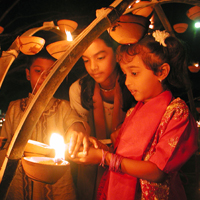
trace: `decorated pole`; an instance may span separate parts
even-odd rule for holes
[[[95,39],[99,36],[117,20],[124,12],[133,1],[134,0],[117,0],[111,4],[109,8],[102,10],[102,14],[95,19],[84,31],[77,36],[65,53],[57,62],[49,75],[45,80],[35,96],[32,101],[23,117],[24,118],[15,133],[15,136],[11,142],[10,152],[8,152],[3,165],[6,165],[2,180],[0,185],[0,189],[1,199],[4,199],[14,175],[25,148],[26,143],[31,136],[32,132],[34,128],[45,108],[48,103],[59,86],[86,49],[92,42]]]
[[[1,56],[0,59],[0,89],[2,85],[2,84],[7,73],[10,67],[14,61],[18,56],[20,52],[20,51],[16,43],[17,39],[15,39],[15,40],[11,45],[7,51],[3,51]],[[44,21],[43,26],[34,28],[28,30],[20,36],[31,36],[35,34],[37,32],[41,30],[47,31],[51,31],[57,33],[58,35],[65,36],[57,29],[57,25],[56,27],[53,22],[45,22]]]

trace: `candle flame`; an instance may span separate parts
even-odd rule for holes
[[[65,157],[65,149],[64,138],[60,135],[56,133],[53,133],[50,139],[50,146],[55,149],[55,159],[63,159],[64,161]]]
[[[65,31],[67,36],[67,41],[73,41],[72,35],[71,35],[70,31]]]

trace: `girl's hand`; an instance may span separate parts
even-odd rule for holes
[[[87,155],[86,155],[82,152],[78,152],[75,158],[71,158],[71,156],[69,159],[79,164],[97,164],[101,162],[102,156],[102,150],[100,149],[98,149],[91,147],[90,148]]]
[[[93,137],[89,137],[89,139],[90,143],[94,146],[93,147],[97,149],[98,148],[99,149],[103,149],[107,151],[109,151],[109,147],[106,145],[100,142],[97,138]]]

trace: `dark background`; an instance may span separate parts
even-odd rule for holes
[[[6,51],[10,46],[17,36],[19,36],[31,28],[42,26],[43,22],[52,21],[56,24],[57,21],[61,19],[68,19],[76,21],[78,23],[78,27],[72,35],[77,35],[95,19],[96,15],[96,10],[110,5],[113,1],[111,0],[0,0],[0,26],[4,27],[4,32],[0,34],[0,44],[2,51]],[[175,32],[176,36],[185,42],[188,50],[188,55],[191,65],[194,62],[200,62],[200,30],[194,29],[194,21],[189,19],[185,13],[194,5],[179,3],[163,3],[162,6],[166,16],[172,26],[177,23],[188,23],[188,29],[183,33],[179,34]],[[0,90],[0,110],[5,113],[7,109],[9,102],[24,97],[26,97],[31,90],[29,82],[25,79],[25,70],[26,62],[25,60],[26,56],[21,53],[13,63],[8,72]],[[198,162],[200,163],[199,156],[194,155],[183,167],[180,174],[188,197],[188,199],[199,200],[200,193],[199,187],[200,189]],[[72,82],[81,76],[84,72],[84,68],[81,58],[75,65],[67,77],[63,82],[54,96],[61,98],[68,99],[68,89]],[[196,73],[189,73],[192,84],[192,90],[196,106],[200,108],[200,72]],[[42,31],[35,34],[44,38],[47,44],[59,40],[58,35],[46,31]],[[164,29],[158,19],[158,21],[156,22],[158,29]],[[187,95],[185,99],[188,104]]]
[[[0,0],[0,26],[4,27],[4,32],[0,34],[0,44],[2,51],[6,51],[15,39],[29,29],[34,27],[38,27],[42,26],[43,22],[52,21],[56,24],[59,19],[68,19],[76,21],[78,23],[78,27],[72,35],[77,35],[95,19],[96,15],[96,10],[110,5],[113,1],[111,0],[45,0]],[[194,21],[189,19],[186,14],[187,10],[194,5],[179,3],[162,3],[162,7],[172,27],[177,23],[188,23],[188,28],[186,32],[179,34],[175,33],[177,37],[184,41],[188,49],[188,54],[190,61],[190,65],[194,62],[199,62],[200,58],[199,54],[200,50],[200,30],[194,29]],[[8,72],[0,90],[0,108],[2,112],[6,112],[8,105],[10,101],[24,97],[31,91],[30,85],[28,81],[26,81],[24,69],[26,64],[25,58],[26,56],[20,53],[17,59],[13,63]],[[56,97],[68,99],[68,89],[71,83],[81,76],[84,72],[84,67],[81,58],[73,68],[66,79],[61,85],[55,95]],[[196,104],[199,104],[200,88],[200,72],[196,73],[190,73],[190,77],[192,82],[192,89]],[[49,31],[40,31],[34,35],[43,37],[46,41],[46,45],[60,39],[58,35]],[[160,22],[158,21],[158,28],[163,28]],[[185,100],[188,101],[187,97]]]

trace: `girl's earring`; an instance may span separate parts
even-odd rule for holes
[[[162,80],[159,79],[159,82],[162,83]]]

